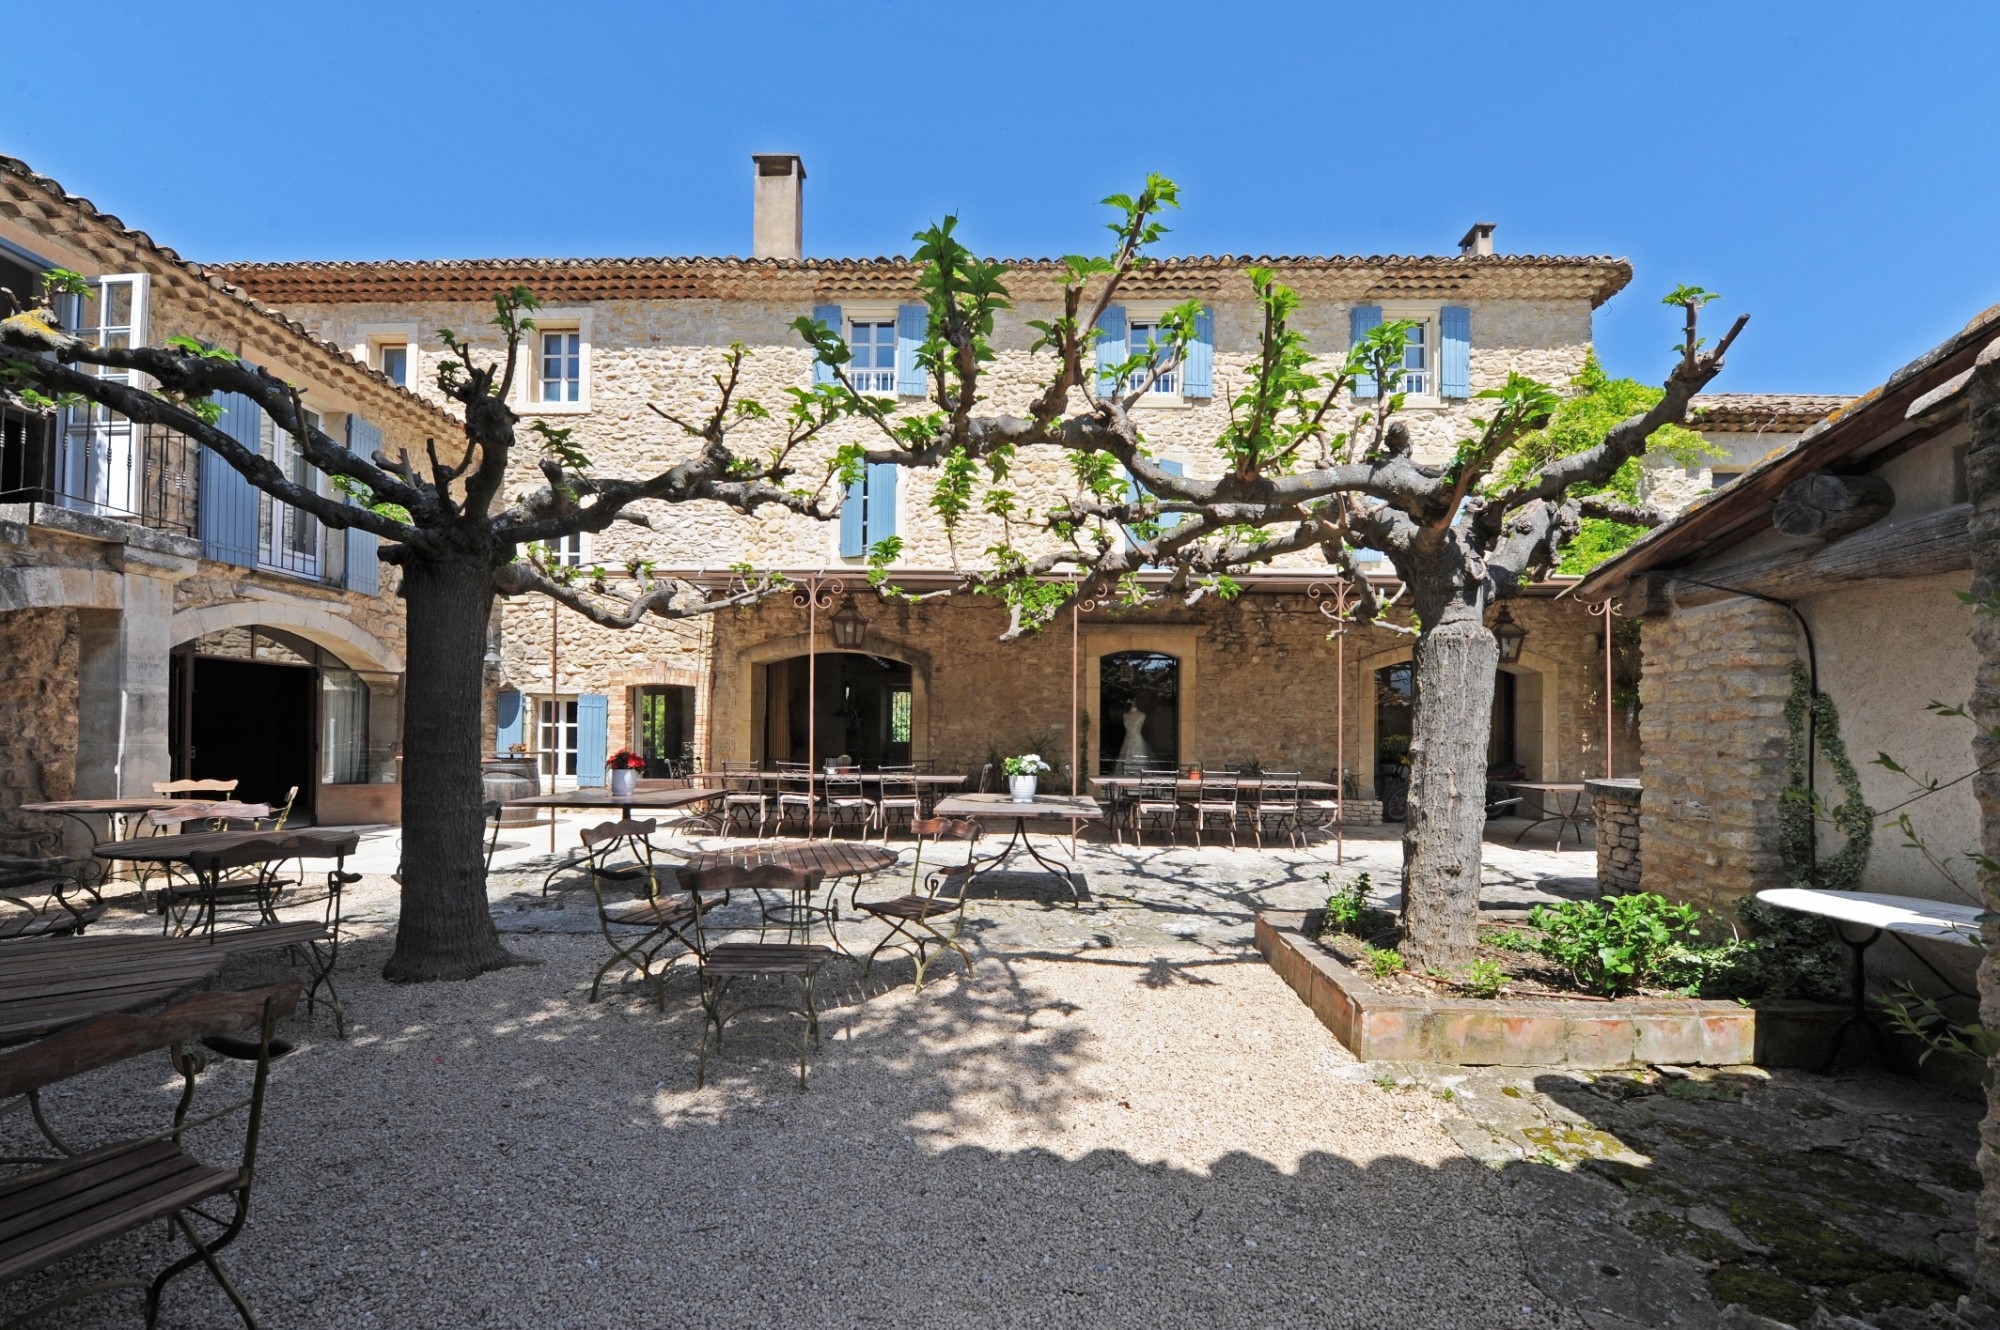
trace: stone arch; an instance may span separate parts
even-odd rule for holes
[[[321,608],[272,600],[231,601],[176,611],[171,620],[171,642],[177,645],[217,632],[260,625],[286,630],[324,647],[352,668],[401,674],[405,665],[400,653],[342,616]]]
[[[1533,780],[1552,781],[1559,778],[1559,668],[1554,658],[1524,649],[1518,662],[1499,666],[1516,677],[1516,725],[1517,759]],[[1372,681],[1378,669],[1412,660],[1412,647],[1403,643],[1363,656],[1357,663],[1349,701],[1357,710],[1359,752],[1348,762],[1365,795],[1375,787],[1377,759],[1377,727]]]
[[[920,763],[932,756],[929,705],[933,667],[932,655],[924,649],[886,637],[872,628],[864,645],[850,653],[834,644],[830,631],[820,631],[815,642],[806,632],[786,635],[743,647],[731,654],[730,664],[719,670],[710,735],[716,750],[711,756],[712,766],[731,761],[750,761],[756,750],[756,736],[763,729],[765,698],[757,684],[759,668],[778,661],[807,655],[809,647],[819,655],[852,654],[870,655],[906,663],[911,668],[911,757]]]

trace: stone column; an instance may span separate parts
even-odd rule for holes
[[[1592,798],[1597,839],[1597,873],[1601,894],[1623,894],[1639,890],[1641,881],[1640,834],[1641,784],[1635,778],[1588,780],[1585,785]]]
[[[152,783],[169,779],[168,723],[172,701],[168,688],[175,583],[195,572],[194,560],[133,545],[114,546],[106,558],[121,579],[120,610],[79,610],[79,690],[75,796],[79,798],[143,797],[152,793]]]
[[[1783,714],[1800,645],[1795,621],[1783,607],[1743,597],[1677,609],[1668,617],[1649,621],[1644,634],[1642,779],[1646,794],[1640,813],[1645,890],[1730,915],[1739,899],[1763,888],[1786,885],[1779,849],[1778,824],[1785,781],[1786,728]]]

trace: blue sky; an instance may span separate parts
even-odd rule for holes
[[[1616,253],[1634,261],[1635,282],[1598,314],[1598,345],[1612,370],[1655,380],[1667,367],[1674,320],[1656,298],[1679,281],[1705,285],[1754,317],[1717,390],[1859,391],[2000,300],[2000,105],[1990,61],[2000,42],[2000,4],[1984,3],[1684,3],[1130,4],[1020,0],[1001,6],[850,0],[843,4],[344,3],[334,6],[206,1],[198,7],[117,4],[29,6],[10,15],[17,51],[43,53],[0,70],[10,116],[0,147],[197,259],[741,253],[748,248],[751,151],[796,151],[806,159],[808,254],[907,253],[911,231],[950,210],[977,249],[1011,257],[1100,247],[1098,199],[1160,170],[1182,184],[1184,206],[1166,246],[1173,253],[1449,253],[1472,220],[1496,220],[1502,252]]]

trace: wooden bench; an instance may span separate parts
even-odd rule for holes
[[[165,1220],[180,1232],[193,1250],[150,1279],[112,1278],[67,1290],[0,1323],[5,1330],[96,1293],[145,1288],[147,1325],[156,1322],[162,1292],[172,1279],[198,1263],[207,1266],[248,1327],[257,1324],[245,1300],[215,1259],[242,1231],[247,1214],[270,1062],[286,1049],[272,1036],[277,1020],[295,1009],[302,985],[292,982],[246,993],[199,993],[150,1016],[112,1015],[76,1025],[0,1057],[0,1099],[20,1103],[50,1084],[158,1049],[168,1049],[185,1088],[171,1128],[80,1153],[72,1152],[37,1118],[55,1154],[26,1161],[30,1167],[0,1181],[0,1284],[15,1281],[147,1224]],[[256,1062],[251,1096],[191,1121],[188,1117],[197,1078],[208,1062],[196,1042],[217,1054]],[[241,1158],[232,1166],[212,1166],[186,1151],[183,1135],[244,1109],[248,1114]],[[217,1219],[199,1206],[219,1196],[233,1201],[233,1215]],[[254,1044],[231,1037],[255,1028]]]

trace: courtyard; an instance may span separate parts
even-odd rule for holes
[[[586,1326],[672,1318],[684,1325],[1374,1325],[1711,1326],[1725,1300],[1795,1311],[1811,1287],[1836,1311],[1955,1291],[1947,1280],[1883,1282],[1884,1267],[1969,1272],[1972,1138],[1977,1109],[1871,1073],[1721,1071],[1682,1086],[1647,1069],[1603,1075],[1360,1064],[1337,1043],[1249,946],[1252,912],[1322,899],[1334,849],[1147,848],[1084,841],[1080,906],[1042,874],[1003,874],[969,912],[973,975],[951,960],[916,994],[907,960],[885,962],[865,985],[844,961],[826,978],[822,1044],[800,1094],[784,1044],[735,1033],[693,1088],[701,1019],[687,968],[670,980],[665,1014],[633,983],[585,1000],[603,945],[581,876],[540,895],[548,830],[504,833],[490,897],[517,966],[463,987],[390,985],[378,978],[394,914],[392,833],[364,843],[341,968],[349,1038],[336,1040],[326,1015],[287,1023],[299,1050],[277,1064],[260,1153],[256,1218],[226,1260],[268,1325]],[[143,1130],[170,1108],[178,1082],[139,1061],[64,1084],[46,1099],[54,1122],[81,1114],[98,1130]],[[1501,917],[1590,888],[1587,854],[1513,843],[1505,822],[1489,838],[1489,902]],[[1815,1205],[1831,1193],[1838,1262],[1782,1251],[1754,1198]],[[168,1256],[155,1226],[46,1272],[49,1288]],[[229,1312],[213,1285],[189,1279],[168,1299],[163,1325],[208,1327]],[[1349,835],[1346,869],[1390,869],[1400,851],[1387,828]],[[274,981],[289,971],[270,957],[232,962],[231,985]],[[53,1316],[50,1325],[103,1325],[104,1301]],[[226,1098],[247,1076],[226,1064],[201,1093]],[[153,918],[119,911],[100,930],[150,931]]]

